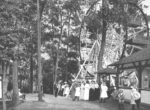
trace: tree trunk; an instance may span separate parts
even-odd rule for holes
[[[43,101],[42,96],[42,73],[41,69],[42,71],[41,66],[41,27],[40,14],[40,7],[39,0],[37,0],[37,10],[38,20],[38,24],[37,29],[38,27],[37,31],[38,29],[38,99],[39,101]]]
[[[65,72],[66,72],[65,76],[65,80],[67,83],[68,77],[68,58],[67,60],[68,54],[68,44],[67,47],[67,51],[66,56],[66,60],[67,64],[66,62],[66,68]],[[70,26],[71,16],[71,12],[68,12],[69,17],[68,22],[68,33],[67,34],[69,35],[67,35],[69,39],[70,33]]]
[[[55,95],[55,90],[54,92],[55,84],[54,86],[55,79],[55,75],[56,67],[56,63],[54,61],[54,64],[53,69],[54,67],[53,72],[53,95]]]
[[[5,69],[4,65],[5,67],[5,64],[1,62],[1,66],[0,64],[1,68],[0,70],[1,70],[0,74],[1,73],[3,73],[2,84],[5,84],[6,80],[6,72],[4,68],[2,72],[2,66],[2,64]],[[2,89],[3,93],[2,91],[3,104],[3,110],[7,110],[6,101],[5,97],[6,99],[4,89],[5,89],[3,85],[2,87]]]
[[[63,32],[63,28],[62,15],[62,11],[60,15],[61,29],[60,36],[57,50],[57,55],[55,69],[55,78],[54,83],[56,83],[57,79],[58,71],[56,70],[58,70],[59,56],[59,51],[61,50],[59,50],[62,36]]]
[[[102,32],[102,39],[100,45],[101,43],[101,46],[100,51],[98,57],[98,68],[97,66],[98,71],[102,69],[103,67],[102,68],[103,64],[103,57],[105,48],[106,40],[106,35],[107,27],[107,23],[105,19],[104,13],[106,6],[105,7],[106,3],[106,0],[103,0],[102,3],[102,14],[103,16],[102,21],[103,25]]]
[[[17,60],[14,60],[13,65],[13,75],[12,80],[13,78],[13,98],[12,96],[13,105],[16,106],[18,104],[19,100],[18,87],[18,67]]]
[[[30,59],[30,90],[31,94],[33,91],[33,57],[32,59],[33,56],[31,54]]]

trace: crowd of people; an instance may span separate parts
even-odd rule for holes
[[[99,96],[98,98],[100,90],[99,87],[99,85],[94,81],[83,81],[81,82],[74,82],[71,88],[70,93],[71,97],[73,101],[78,100],[84,100],[88,101],[87,100],[91,101],[98,100]]]
[[[59,83],[55,85],[55,96],[56,98],[58,94],[59,95],[66,97],[70,96],[73,101],[77,101],[81,100],[88,101],[94,101],[98,100],[102,103],[105,103],[106,101],[109,97],[113,97],[113,98],[118,100],[119,106],[119,110],[124,110],[125,95],[122,89],[118,89],[114,88],[115,89],[111,90],[111,87],[107,85],[106,81],[102,81],[99,85],[96,81],[90,81],[86,80],[88,81],[76,81],[71,84],[73,85],[69,85],[67,82],[61,83]],[[132,88],[131,93],[130,103],[131,105],[132,110],[135,110],[135,108],[139,109],[140,94],[136,88],[134,87],[130,87]]]
[[[57,97],[57,95],[63,96],[65,97],[69,96],[71,97],[73,101],[85,100],[86,101],[95,101],[100,99],[101,102],[105,102],[105,100],[109,97],[109,93],[107,85],[105,81],[104,81],[100,84],[99,85],[96,81],[90,80],[92,81],[87,80],[85,81],[74,81],[71,86],[66,82],[62,83],[58,82],[60,83],[55,84],[55,97]]]

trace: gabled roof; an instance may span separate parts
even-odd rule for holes
[[[117,70],[116,69],[106,68],[104,69],[103,69],[97,72],[97,74],[109,74],[107,75],[112,74],[116,74],[117,72]]]
[[[127,57],[123,58],[118,61],[114,63],[110,64],[110,66],[115,66],[125,64],[129,64],[135,62],[143,61],[150,60],[150,47],[143,49],[142,50],[131,55]]]

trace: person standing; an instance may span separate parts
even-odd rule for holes
[[[67,82],[64,82],[63,89],[63,96],[66,96],[66,92]]]
[[[89,95],[89,99],[90,101],[94,101],[95,95],[95,88],[94,81],[91,81],[90,86]]]
[[[139,110],[140,108],[140,93],[133,87],[132,86],[131,95],[131,100],[130,101],[132,106],[132,110],[135,110],[137,104],[137,109]]]
[[[84,95],[85,83],[83,81],[81,84],[81,91],[80,96],[80,100],[84,100]]]
[[[70,91],[71,93],[71,97],[74,102],[75,99],[75,92],[76,84],[77,83],[73,82],[72,87]]]
[[[69,94],[69,90],[70,92],[69,87],[69,85],[67,83],[66,85],[64,93],[64,95],[66,98]]]
[[[80,85],[81,84],[77,84],[76,88],[75,89],[75,100],[79,101],[79,97],[81,92]]]
[[[108,98],[108,93],[107,95],[108,88],[109,87],[107,87],[105,82],[104,81],[101,85],[101,91],[100,98],[101,102],[105,102],[106,98]]]
[[[84,100],[87,100],[85,101],[89,100],[89,90],[90,88],[89,81],[86,81],[84,94]]]
[[[131,97],[130,101],[132,108],[132,110],[135,110],[135,105],[136,105],[134,97],[134,89],[132,89],[131,92]]]
[[[54,85],[54,92],[56,98],[58,94],[58,84],[56,82]]]
[[[125,97],[123,91],[124,90],[119,90],[118,95],[119,106],[119,110],[124,110],[124,103]]]

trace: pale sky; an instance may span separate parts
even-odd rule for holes
[[[142,2],[142,4],[148,6],[148,8],[144,8],[143,6],[143,11],[148,15],[150,15],[150,0],[146,0]]]

